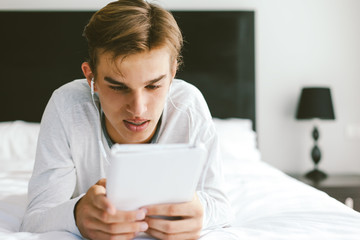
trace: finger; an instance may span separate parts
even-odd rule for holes
[[[203,214],[202,213],[202,208],[196,205],[192,202],[185,202],[187,203],[169,204],[164,204],[154,205],[146,207],[147,211],[148,211],[147,215],[149,216],[153,215],[168,216],[174,216],[191,217],[199,215]]]
[[[98,220],[99,219],[93,219],[93,221],[89,221],[87,225],[88,228],[103,232],[109,234],[114,235],[128,233],[132,233],[143,232],[147,230],[149,225],[145,222],[134,222],[128,223],[130,222],[122,223],[112,223],[108,224]]]
[[[96,214],[97,216],[96,218],[105,223],[110,223],[129,222],[134,222],[144,220],[147,212],[146,209],[138,209],[140,210],[132,211],[116,211],[115,214],[109,214],[107,211],[101,210]]]
[[[146,232],[148,234],[156,238],[157,239],[164,239],[175,240],[194,239],[199,239],[200,237],[200,232],[187,232],[175,234],[169,234],[153,229],[149,228]]]
[[[95,206],[100,209],[106,211],[110,214],[115,214],[116,212],[116,208],[111,203],[106,196],[106,190],[104,186],[96,184],[97,185],[92,186],[91,191],[92,189],[92,201]]]
[[[130,233],[120,234],[116,235],[107,233],[100,231],[93,231],[89,234],[89,238],[92,239],[101,239],[105,240],[109,239],[114,240],[124,240],[133,239],[138,234],[134,233]]]
[[[173,234],[185,232],[201,231],[202,227],[202,220],[200,219],[193,218],[189,218],[181,220],[177,220],[175,221],[162,219],[147,217],[145,221],[146,221],[151,229],[170,234]]]
[[[186,205],[185,203],[181,203],[179,204],[163,204],[148,206],[146,207],[147,211],[147,215],[161,216],[187,216],[186,211]]]
[[[104,186],[102,187],[106,188],[106,178],[103,178],[99,180],[96,184],[97,185]]]

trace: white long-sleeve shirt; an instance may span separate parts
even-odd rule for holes
[[[105,150],[109,155],[110,149],[102,131],[99,110],[95,107],[86,78],[68,83],[56,90],[49,101],[42,118],[33,174],[29,183],[28,194],[28,206],[21,227],[22,231],[36,232],[57,231],[68,231],[81,236],[74,219],[74,207],[78,200],[100,179],[106,177],[105,170],[108,166],[102,155],[99,145],[99,138],[104,144]],[[162,121],[155,142],[160,143],[203,143],[208,151],[207,167],[203,191],[199,182],[197,192],[204,209],[203,229],[218,227],[226,225],[230,222],[230,206],[223,190],[223,180],[218,140],[211,116],[206,103],[200,91],[193,86],[181,80],[174,79],[165,104],[162,116]],[[99,98],[95,95],[95,104],[99,106]]]

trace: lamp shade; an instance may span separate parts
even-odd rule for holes
[[[303,88],[301,93],[296,115],[296,119],[310,119],[314,118],[325,119],[335,119],[335,116],[332,103],[331,92],[329,88],[317,87],[313,87],[309,88]]]

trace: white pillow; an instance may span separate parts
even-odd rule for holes
[[[12,122],[0,122],[0,164],[2,169],[6,169],[6,166],[16,169],[18,166],[22,166],[26,167],[24,163],[32,165],[35,157],[38,135],[40,128],[40,123],[33,123],[21,121],[14,121]],[[251,120],[247,119],[234,118],[224,119],[213,118],[216,130],[217,130],[222,154],[225,162],[240,161],[252,161],[260,159],[260,154],[257,148],[257,143],[256,134],[252,129],[252,124]]]
[[[260,154],[257,148],[257,138],[256,134],[252,129],[252,121],[249,119],[232,118],[224,119],[213,118],[214,123],[218,134],[220,146],[224,162],[235,161],[253,161],[260,160]]]
[[[27,160],[29,159],[34,160],[35,156],[37,141],[40,127],[40,123],[33,123],[21,121],[15,121],[11,122],[0,122],[0,162],[12,160],[12,161]]]
[[[229,128],[234,128],[237,130],[243,131],[247,131],[252,130],[252,122],[250,119],[240,118],[227,118],[223,119],[217,118],[213,118],[213,122],[214,121],[216,127],[220,127],[221,129],[218,130],[225,131],[223,130],[227,131],[231,129]]]

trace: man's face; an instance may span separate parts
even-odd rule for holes
[[[142,143],[149,142],[154,134],[159,120],[163,110],[167,94],[176,69],[175,64],[170,62],[170,55],[167,48],[158,48],[153,50],[128,56],[124,58],[119,58],[114,61],[110,53],[100,54],[98,60],[97,73],[95,81],[95,90],[98,94],[105,117],[105,122],[108,133],[112,140],[118,143]]]

